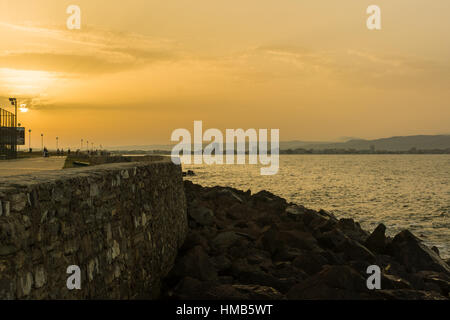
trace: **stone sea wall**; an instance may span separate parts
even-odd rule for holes
[[[186,204],[181,167],[173,164],[169,159],[157,158],[137,162],[105,164],[97,166],[40,173],[31,175],[0,178],[0,299],[119,299],[152,298],[159,296],[161,280],[172,268],[178,249],[184,241],[187,231]],[[69,290],[66,285],[68,277],[67,268],[72,265],[79,266],[81,273],[81,289]]]

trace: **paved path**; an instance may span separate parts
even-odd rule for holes
[[[66,156],[56,156],[47,158],[41,157],[31,158],[12,160],[0,160],[0,176],[6,176],[26,174],[35,173],[35,172],[53,170],[58,170],[63,168]]]

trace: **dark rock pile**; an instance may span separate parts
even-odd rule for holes
[[[382,223],[370,234],[362,229],[353,219],[338,219],[332,214],[323,210],[316,211],[291,203],[266,191],[251,195],[250,191],[244,192],[230,188],[220,187],[206,188],[185,180],[185,190],[188,204],[189,234],[179,253],[174,267],[163,283],[163,298],[176,299],[450,299],[450,266],[440,258],[437,248],[430,249],[406,229],[392,238],[385,236],[386,228]],[[381,268],[381,290],[369,290],[366,283],[368,277],[367,268],[372,264]]]

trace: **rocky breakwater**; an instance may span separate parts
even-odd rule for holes
[[[338,219],[330,212],[313,210],[291,203],[266,191],[252,195],[250,191],[244,192],[235,189],[222,187],[206,188],[185,180],[185,189],[188,205],[189,232],[176,260],[174,267],[164,281],[165,298],[174,299],[412,299],[449,299],[450,283],[450,266],[439,257],[438,249],[429,249],[415,236],[406,229],[392,238],[385,236],[386,227],[381,223],[372,233],[365,232],[353,219]],[[378,265],[381,271],[381,290],[369,290],[366,283],[368,277],[367,266]]]

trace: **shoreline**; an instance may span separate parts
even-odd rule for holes
[[[352,219],[343,218],[338,219],[332,214],[323,210],[317,211],[287,201],[267,191],[261,191],[255,194],[228,187],[203,187],[185,179],[184,185],[188,208],[189,229],[187,238],[179,252],[175,265],[163,282],[161,299],[245,299],[249,300],[268,299],[352,299],[450,299],[450,259],[441,259],[436,248],[430,249],[407,229],[392,237],[385,236],[386,227],[381,223],[371,234],[364,230]],[[372,265],[380,266],[381,273],[381,290],[369,290],[367,286],[367,268]]]

